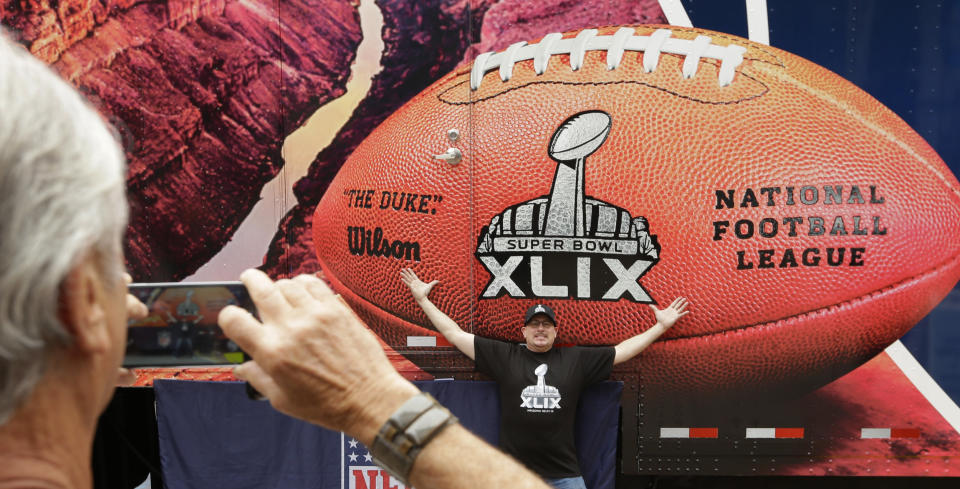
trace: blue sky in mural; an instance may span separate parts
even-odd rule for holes
[[[908,1],[768,0],[771,45],[802,56],[841,75],[868,92],[898,114],[930,143],[956,175],[960,175],[960,89],[960,0]],[[955,401],[960,401],[960,287],[956,287],[941,304],[903,338],[903,343]],[[746,6],[744,0],[686,0],[682,1],[694,26],[747,37]]]

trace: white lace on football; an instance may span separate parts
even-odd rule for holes
[[[531,44],[520,42],[510,45],[503,53],[488,52],[478,55],[473,64],[470,77],[470,89],[477,90],[480,86],[483,76],[489,71],[498,69],[501,80],[505,82],[510,80],[516,62],[533,60],[535,74],[540,75],[545,72],[551,56],[559,54],[568,54],[571,69],[575,71],[581,69],[587,51],[605,51],[608,70],[614,70],[621,64],[625,51],[643,52],[642,63],[645,72],[651,72],[655,70],[662,53],[685,56],[682,71],[683,78],[689,78],[695,76],[700,60],[704,58],[721,60],[718,81],[720,86],[728,86],[733,80],[737,68],[743,61],[745,47],[732,44],[725,46],[713,45],[709,36],[700,35],[693,40],[673,38],[669,29],[659,29],[648,36],[636,35],[633,28],[621,28],[612,35],[598,35],[597,29],[585,29],[572,38],[563,39],[560,33],[547,34],[539,43]]]

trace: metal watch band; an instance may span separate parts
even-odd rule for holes
[[[404,484],[408,486],[408,477],[416,458],[425,445],[446,427],[457,422],[457,418],[427,393],[421,393],[407,401],[387,420],[374,439],[370,452],[375,462]]]

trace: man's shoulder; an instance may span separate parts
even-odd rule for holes
[[[510,371],[510,365],[516,362],[518,351],[516,348],[516,344],[475,335],[474,338],[475,362],[477,369],[496,380],[500,379]]]
[[[484,337],[475,334],[474,339],[474,346],[477,351],[481,351],[493,353],[502,353],[509,352],[518,347],[517,343]]]
[[[562,350],[567,350],[574,351],[578,353],[583,353],[590,354],[595,353],[600,354],[612,352],[615,352],[615,347],[608,345],[571,345],[560,348]]]
[[[482,336],[478,335],[474,335],[474,339],[475,343],[479,342],[483,342],[489,344],[496,344],[509,346],[511,347],[520,345],[517,342],[501,340]]]
[[[613,346],[597,346],[575,345],[573,346],[566,347],[562,350],[567,350],[571,353],[570,357],[583,358],[591,358],[604,359],[609,357],[611,361],[615,357],[616,351]]]

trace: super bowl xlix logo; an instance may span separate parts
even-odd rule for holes
[[[612,123],[610,116],[603,111],[588,111],[571,116],[555,131],[548,148],[548,155],[558,163],[550,194],[511,206],[495,216],[480,234],[476,255],[492,277],[481,294],[481,300],[507,295],[517,297],[570,298],[588,300],[617,300],[624,298],[637,302],[650,303],[654,302],[638,281],[659,260],[660,246],[655,235],[650,234],[649,224],[643,216],[633,217],[627,210],[585,195],[584,184],[584,168],[587,157],[599,149],[608,136]]]
[[[562,397],[557,387],[546,385],[545,376],[548,370],[548,365],[544,363],[539,365],[533,372],[537,377],[537,383],[524,388],[521,394],[521,408],[525,408],[529,412],[550,412],[561,409],[560,402]]]

